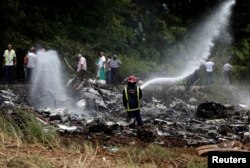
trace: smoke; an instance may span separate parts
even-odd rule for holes
[[[209,16],[202,22],[190,33],[189,37],[181,42],[183,45],[178,54],[175,52],[174,60],[177,73],[175,74],[178,75],[174,77],[156,78],[148,81],[141,86],[144,88],[152,84],[158,84],[169,83],[169,82],[173,83],[181,80],[192,74],[203,64],[205,60],[207,60],[211,53],[211,50],[214,46],[214,40],[221,36],[221,32],[226,32],[228,25],[232,7],[235,3],[235,0],[229,0],[224,2],[214,11],[212,15]],[[230,35],[226,34],[228,35],[227,40],[231,40]]]
[[[228,92],[231,93],[234,99],[234,101],[235,103],[240,102],[249,106],[250,106],[250,88],[249,86],[245,86],[244,85],[240,86],[228,86],[226,87]]]

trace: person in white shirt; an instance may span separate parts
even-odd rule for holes
[[[100,58],[98,63],[99,71],[99,80],[103,81],[107,81],[105,79],[105,71],[106,59],[104,55],[104,52],[100,52],[99,54]]]
[[[78,54],[78,59],[79,59],[77,67],[77,73],[79,78],[82,79],[84,78],[85,74],[85,73],[87,70],[87,63],[85,57],[84,58],[82,54]]]
[[[25,62],[26,64],[27,75],[26,80],[28,82],[31,80],[33,72],[34,72],[34,69],[36,65],[36,57],[37,57],[35,53],[36,49],[33,47],[31,47],[30,52],[27,54]]]
[[[213,68],[215,64],[214,63],[212,59],[208,60],[205,64],[206,72],[206,83],[207,85],[211,85],[213,82]]]
[[[5,73],[4,78],[6,83],[12,83],[12,81],[14,70],[14,66],[16,66],[16,54],[14,50],[12,48],[12,44],[8,44],[8,49],[5,50],[3,56],[4,57],[3,62],[3,66]]]
[[[232,72],[233,66],[228,62],[224,64],[223,69],[223,73],[224,79],[226,84],[232,84]]]
[[[78,60],[77,72],[82,71],[80,70],[85,70],[86,72],[87,68],[87,65],[85,57],[82,56],[82,54],[78,54],[79,62]]]

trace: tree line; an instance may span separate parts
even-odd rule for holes
[[[120,77],[122,78],[133,73],[144,74],[151,72],[163,71],[171,65],[172,56],[168,50],[174,46],[186,35],[189,30],[199,22],[202,17],[209,14],[223,0],[153,0],[83,0],[64,1],[56,0],[1,0],[0,5],[1,9],[0,14],[1,23],[0,40],[1,51],[3,52],[8,43],[12,43],[19,57],[24,56],[29,48],[34,45],[57,50],[61,56],[67,58],[69,62],[73,65],[75,64],[75,58],[79,52],[84,54],[88,62],[89,71],[95,71],[95,67],[94,63],[97,57],[98,51],[105,51],[106,56],[110,57],[115,54],[119,56],[123,61],[123,65],[120,71]],[[250,69],[250,29],[249,16],[250,2],[246,1],[237,1],[234,7],[229,30],[233,37],[233,41],[230,45],[225,47],[223,55],[230,55],[234,66],[234,74],[237,79],[246,79]],[[219,40],[213,52],[214,56],[218,54],[224,46]]]

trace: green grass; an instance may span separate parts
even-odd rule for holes
[[[55,148],[59,146],[59,137],[55,129],[51,127],[46,127],[39,122],[31,112],[26,109],[16,108],[15,113],[9,114],[4,111],[0,110],[0,131],[2,136],[1,137],[1,141],[4,142],[6,137],[10,137],[16,141],[18,143],[40,143],[51,148]]]
[[[117,164],[123,165],[124,166],[125,165],[129,167],[146,167],[150,165],[150,167],[206,167],[206,163],[205,158],[202,158],[197,156],[193,154],[186,153],[181,149],[175,150],[177,149],[170,149],[157,145],[150,145],[146,147],[126,147],[122,148],[118,154],[117,158]]]
[[[0,152],[0,167],[10,167],[35,168],[39,167],[46,168],[55,167],[59,165],[62,167],[116,167],[132,168],[146,167],[171,167],[184,168],[188,167],[192,168],[199,167],[206,167],[206,158],[199,157],[194,153],[194,149],[170,148],[163,147],[159,145],[149,144],[147,146],[139,145],[120,146],[118,151],[114,153],[102,148],[100,144],[87,141],[75,141],[71,138],[67,147],[60,142],[60,137],[53,128],[45,129],[46,127],[40,123],[30,111],[26,109],[14,109],[17,113],[13,115],[10,115],[0,110],[0,149],[8,150],[6,147],[6,143],[11,143],[16,146],[12,152],[13,153],[3,154],[7,156],[2,157]],[[28,152],[23,152],[23,147],[27,151],[32,144],[36,145],[29,149],[32,151],[37,148],[38,152],[33,154]]]

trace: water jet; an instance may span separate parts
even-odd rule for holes
[[[229,0],[223,2],[213,13],[213,14],[209,16],[201,23],[196,27],[187,40],[183,40],[182,44],[183,43],[185,47],[178,57],[178,59],[182,58],[180,69],[178,69],[180,75],[173,77],[167,77],[155,78],[148,81],[144,83],[141,87],[143,89],[153,84],[162,84],[175,83],[180,81],[194,73],[204,62],[211,54],[211,50],[214,46],[214,40],[219,37],[220,33],[226,30],[228,25],[232,7],[235,4],[235,0]]]

